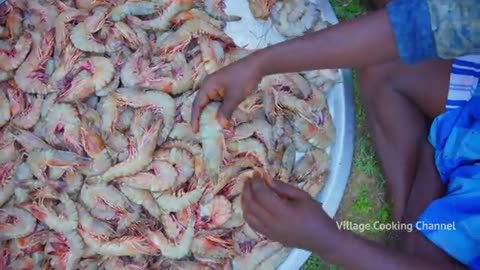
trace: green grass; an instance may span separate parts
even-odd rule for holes
[[[365,14],[368,8],[369,4],[368,0],[329,0],[332,5],[337,16],[341,21],[346,20],[348,20],[359,16]]]
[[[357,199],[352,206],[352,211],[366,213],[368,213],[372,211],[373,207],[370,197],[370,196],[366,187],[361,187],[358,198]]]
[[[358,86],[355,79],[355,98],[356,138],[353,164],[354,168],[367,177],[374,179],[374,184],[378,185],[377,189],[383,190],[385,180],[373,147],[373,143],[366,124],[366,115],[360,101]],[[353,202],[346,218],[352,221],[372,224],[377,221],[384,223],[390,222],[390,210],[387,204],[377,194],[372,193],[367,186],[362,186],[357,190],[355,190],[356,198]],[[348,20],[363,15],[369,10],[370,6],[367,0],[330,0],[331,3],[340,21]],[[302,270],[341,269],[337,266],[329,265],[316,255],[312,255],[303,267]],[[386,239],[385,232],[367,231],[363,233],[355,232],[369,239]]]
[[[358,86],[356,80],[354,84],[355,96],[355,108],[356,130],[356,135],[355,154],[353,162],[353,165],[366,175],[382,180],[381,181],[383,185],[384,177],[380,167],[379,162],[376,155],[374,150],[373,145],[372,139],[367,129],[366,118],[366,114],[361,103],[360,98]],[[357,77],[354,74],[354,79]]]

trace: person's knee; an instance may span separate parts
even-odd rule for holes
[[[362,67],[364,68],[357,69],[357,79],[361,100],[365,108],[372,108],[379,104],[379,99],[381,99],[381,92],[384,87],[385,89],[386,81],[385,74],[378,67],[374,66]]]

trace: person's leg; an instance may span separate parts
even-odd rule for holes
[[[428,126],[425,115],[430,119],[443,112],[447,93],[451,63],[447,61],[436,60],[415,66],[408,66],[399,62],[380,65],[366,68],[359,70],[358,75],[361,98],[367,114],[367,123],[373,139],[375,148],[379,157],[387,179],[387,190],[392,206],[392,215],[394,220],[401,221],[406,206],[417,169],[420,146],[427,138]]]
[[[444,194],[444,188],[440,180],[434,164],[434,156],[433,149],[427,140],[429,124],[432,119],[444,111],[448,91],[451,61],[435,60],[414,66],[408,66],[398,62],[369,67],[358,71],[358,75],[362,102],[367,114],[367,123],[374,142],[374,145],[386,176],[387,190],[392,207],[392,214],[394,221],[413,223],[428,205],[432,201]],[[420,232],[399,235],[400,242],[396,243],[396,247],[401,251],[440,261],[451,260],[448,256],[429,242]]]
[[[371,1],[375,8],[381,8],[385,7],[386,4],[392,0],[371,0]]]
[[[402,220],[402,223],[411,224],[415,224],[418,218],[433,200],[443,195],[445,191],[445,187],[441,182],[440,176],[437,173],[434,161],[434,150],[431,144],[425,139],[421,144],[419,159],[417,168],[417,172]],[[420,231],[415,230],[412,232],[399,232],[398,237],[399,241],[395,243],[397,249],[408,254],[420,256],[440,263],[445,262],[450,262],[455,261],[436,247],[427,239],[423,235]]]

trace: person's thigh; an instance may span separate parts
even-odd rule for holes
[[[415,65],[406,65],[399,61],[368,67],[366,71],[362,71],[359,79],[366,82],[363,84],[387,84],[395,91],[405,97],[416,106],[419,111],[425,116],[427,120],[431,120],[445,111],[445,106],[448,95],[451,68],[452,62],[448,60],[435,59]],[[376,93],[369,93],[370,98],[374,99],[380,89],[371,89]],[[389,103],[386,100],[382,105],[388,108]]]
[[[393,88],[404,95],[405,97],[409,98],[412,103],[416,104],[429,121],[445,111],[445,107],[448,95],[450,76],[452,61],[436,59],[415,65],[406,65],[402,63],[396,64],[390,78]]]
[[[369,67],[359,72],[360,88],[362,99],[364,106],[372,106],[366,108],[367,114],[371,119],[370,127],[380,126],[380,133],[372,129],[374,141],[387,177],[387,184],[390,188],[391,195],[400,190],[408,190],[406,202],[399,200],[392,202],[405,204],[401,221],[407,223],[414,223],[419,216],[432,201],[444,195],[445,189],[437,172],[434,162],[434,150],[428,141],[429,122],[434,118],[444,112],[448,94],[451,66],[451,61],[441,60],[434,60],[416,65],[406,65],[400,62],[395,62]],[[416,255],[440,262],[451,260],[447,254],[437,248],[431,243],[419,232],[401,234],[396,246],[401,251]],[[410,152],[416,155],[406,155],[400,149],[413,148]],[[389,91],[396,93],[388,95],[389,100],[385,98],[384,91]],[[401,173],[406,170],[413,173]],[[397,145],[404,145],[398,149]]]
[[[430,120],[444,111],[448,93],[451,61],[433,60],[418,65],[408,66],[399,61],[367,67],[357,71],[361,100],[367,115],[367,124],[386,177],[389,199],[392,204],[392,213],[395,220],[400,222],[407,204],[419,164],[419,155],[422,142],[427,140]]]

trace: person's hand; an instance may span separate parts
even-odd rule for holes
[[[316,252],[321,255],[325,254],[330,251],[338,239],[340,233],[335,223],[324,211],[321,204],[317,202],[307,193],[297,188],[280,181],[264,181],[261,176],[257,176],[246,182],[242,196],[242,205],[244,217],[248,224],[253,228],[273,241],[277,241],[289,247],[296,247]]]
[[[11,7],[8,1],[4,1],[4,2],[0,4],[0,25],[4,25],[6,21],[7,17],[11,10]],[[2,1],[0,0],[0,1],[1,3]]]
[[[199,128],[199,121],[202,110],[212,101],[223,101],[220,107],[217,115],[217,119],[224,128],[228,128],[230,119],[233,112],[243,100],[247,98],[258,85],[262,77],[260,66],[260,60],[256,59],[254,55],[251,55],[219,70],[207,77],[203,83],[193,103],[191,122],[194,132],[198,132]]]

